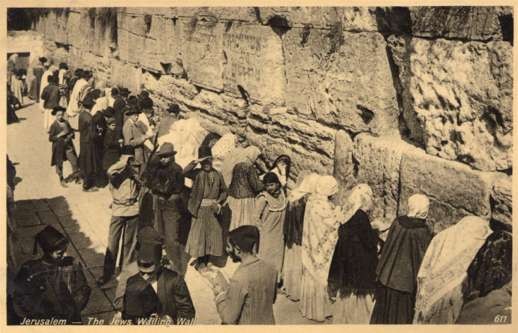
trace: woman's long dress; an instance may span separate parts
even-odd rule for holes
[[[33,75],[34,75],[30,84],[29,95],[30,98],[38,103],[39,103],[40,99],[41,89],[41,79],[43,75],[44,71],[44,68],[40,65],[41,66],[34,67],[32,71],[33,71]]]
[[[280,277],[282,267],[284,250],[283,227],[286,213],[287,201],[283,191],[280,191],[280,195],[276,198],[265,191],[257,196],[256,201],[256,213],[260,235],[260,239],[258,255],[261,259],[272,265],[277,271]]]

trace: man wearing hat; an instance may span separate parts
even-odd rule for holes
[[[99,159],[97,158],[98,152],[98,148],[96,145],[98,138],[98,132],[93,120],[92,114],[90,112],[95,103],[95,100],[99,97],[100,91],[98,90],[93,90],[88,92],[81,102],[81,111],[78,118],[78,123],[80,147],[79,163],[83,179],[83,191],[88,192],[98,190],[95,186],[96,175],[100,172],[101,166]]]
[[[162,266],[161,262],[162,252],[162,238],[158,232],[148,225],[139,231],[137,262],[139,272],[127,279],[122,308],[122,319],[131,320],[135,323],[156,324],[183,324],[192,322],[195,317],[195,311],[188,288],[182,276]]]
[[[184,184],[183,170],[175,161],[176,151],[173,144],[165,142],[161,145],[155,157],[150,160],[149,164],[144,176],[146,186],[152,191],[155,210],[154,209],[154,225],[156,230],[165,237],[166,252],[169,260],[177,273],[184,275],[188,263],[189,257],[185,251],[185,245],[187,240],[190,218],[187,208],[186,190]]]
[[[47,84],[43,90],[41,94],[41,99],[43,100],[44,118],[44,129],[48,131],[51,123],[51,112],[55,107],[59,106],[60,94],[58,84],[58,77],[54,75],[49,75],[47,79],[48,80]]]
[[[108,240],[108,245],[105,256],[104,263],[103,276],[98,279],[97,284],[103,288],[110,288],[114,278],[116,262],[119,252],[119,247],[122,235],[122,241],[121,270],[135,260],[135,251],[137,239],[137,232],[139,224],[139,202],[138,198],[140,190],[140,181],[138,177],[140,162],[134,158],[134,148],[130,146],[123,146],[121,150],[121,156],[119,160],[108,169],[109,187],[112,197],[112,216],[110,224]]]
[[[146,140],[148,140],[154,136],[154,133],[151,131],[146,132],[142,125],[138,122],[140,112],[138,108],[131,107],[125,112],[128,117],[124,124],[123,129],[123,133],[124,145],[129,145],[135,148],[135,159],[139,161],[143,165],[146,161],[146,155],[144,149],[144,144]]]
[[[58,106],[52,110],[52,115],[55,116],[55,120],[50,127],[49,132],[49,141],[52,142],[52,147],[51,166],[55,166],[60,182],[63,187],[66,187],[66,182],[63,176],[63,161],[68,160],[72,168],[72,174],[66,178],[79,182],[80,180],[80,174],[78,166],[78,158],[73,143],[74,133],[68,121],[64,119],[64,114],[66,110],[62,107]]]
[[[17,315],[26,323],[33,323],[31,319],[44,324],[46,319],[64,319],[68,324],[81,323],[81,310],[85,308],[90,296],[91,289],[88,285],[81,264],[72,257],[64,255],[68,245],[68,240],[57,230],[51,226],[47,226],[35,236],[35,253],[38,245],[43,251],[43,256],[38,259],[28,261],[22,265],[15,280],[15,290],[13,298],[14,307]]]
[[[106,120],[106,130],[104,134],[103,141],[103,169],[105,174],[107,175],[107,171],[112,165],[118,161],[120,157],[120,153],[122,142],[118,135],[116,127],[116,120],[114,116],[114,108],[109,107],[104,111],[104,115]]]
[[[194,180],[187,207],[192,217],[192,222],[186,246],[186,251],[192,258],[196,258],[191,264],[197,269],[208,266],[210,257],[219,257],[224,256],[223,231],[217,217],[221,213],[222,204],[226,201],[227,195],[227,187],[221,173],[213,168],[212,163],[212,156],[208,155],[199,155],[200,159],[191,162],[184,170],[184,175]],[[201,165],[201,169],[193,169],[198,163]]]
[[[112,97],[114,100],[113,105],[115,124],[116,132],[119,139],[122,139],[122,130],[124,123],[124,111],[126,107],[126,103],[125,99],[127,98],[129,92],[127,88],[112,88]]]
[[[262,324],[270,325],[275,324],[273,309],[273,305],[276,299],[277,271],[270,265],[256,256],[260,247],[260,234],[257,226],[245,225],[230,231],[226,251],[234,262],[240,262],[239,266],[228,283],[223,279],[218,279],[224,283],[214,283],[213,288],[217,310],[223,323],[228,324],[253,325]]]

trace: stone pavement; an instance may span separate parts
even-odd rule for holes
[[[85,194],[79,185],[71,185],[67,188],[61,187],[54,169],[50,165],[51,145],[43,128],[43,117],[38,105],[34,104],[17,111],[21,121],[7,126],[7,151],[10,158],[15,164],[17,171],[18,183],[15,190],[16,207],[15,218],[18,228],[16,234],[18,238],[16,253],[19,264],[33,257],[34,236],[46,224],[52,225],[64,233],[71,243],[67,252],[81,261],[86,269],[86,275],[92,290],[91,298],[83,314],[85,324],[89,318],[103,319],[105,324],[109,324],[114,315],[118,310],[113,302],[114,289],[103,291],[95,285],[95,279],[101,275],[104,253],[106,245],[110,215],[110,195],[107,189]],[[208,283],[190,266],[185,276],[197,313],[196,324],[219,324],[220,320],[217,314],[212,293],[208,288]],[[278,295],[274,308],[277,324],[317,324],[302,317],[298,309],[298,304],[289,300],[283,295]],[[64,169],[65,177],[71,170],[66,162]],[[78,148],[78,137],[74,145]]]

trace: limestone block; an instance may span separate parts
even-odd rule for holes
[[[340,23],[344,30],[351,31],[377,31],[377,24],[374,9],[366,7],[259,7],[258,9],[261,21],[266,25],[273,17],[280,17],[285,18],[289,27],[296,27],[311,26],[317,28],[329,28]]]
[[[374,206],[373,217],[382,217],[388,221],[393,220],[397,215],[398,204],[400,197],[399,189],[400,177],[400,165],[403,151],[415,149],[397,137],[381,137],[377,138],[367,134],[360,134],[354,138],[354,145],[353,156],[357,171],[354,184],[348,184],[348,188],[360,183],[367,183],[373,190],[375,204]]]
[[[179,17],[200,17],[207,16],[216,18],[217,20],[234,21],[242,21],[256,23],[259,21],[257,15],[258,9],[253,7],[221,7],[180,7],[174,8],[174,16]]]
[[[492,210],[492,214],[491,216],[493,219],[508,225],[512,225],[512,176],[508,176],[504,174],[499,173],[495,178],[491,195]]]
[[[412,23],[412,34],[415,36],[431,38],[450,38],[487,41],[488,40],[503,40],[502,21],[503,16],[508,15],[512,16],[512,8],[489,6],[483,7],[469,6],[451,6],[449,7],[410,7],[410,12]],[[512,29],[512,23],[510,28]]]
[[[422,193],[429,197],[431,204],[428,219],[437,231],[457,222],[462,217],[469,214],[489,218],[491,213],[490,202],[490,197],[492,185],[492,178],[486,173],[476,171],[461,163],[449,161],[429,155],[420,149],[404,150],[401,160],[400,175],[400,197],[399,214],[406,214],[408,198],[413,194]]]
[[[115,85],[128,88],[132,93],[139,93],[143,79],[141,69],[133,65],[129,64],[113,59],[112,58],[111,63],[112,72],[110,81],[111,85]]]
[[[145,89],[154,95],[162,97],[170,101],[185,104],[190,103],[198,93],[197,88],[185,80],[176,79],[169,75],[162,75],[158,80],[152,75],[148,73],[144,73],[142,78],[142,82],[145,87]]]
[[[70,44],[78,47],[81,43],[82,37],[83,36],[81,28],[81,13],[73,11],[69,13],[66,27],[67,39]]]
[[[224,62],[223,78],[224,90],[236,96],[242,97],[243,89],[253,102],[283,104],[285,92],[284,62],[281,38],[269,27],[233,23],[226,29],[223,35],[223,44]]]
[[[128,62],[130,62],[134,64],[138,64],[142,60],[144,52],[143,51],[145,46],[145,42],[146,38],[142,36],[129,32],[128,35]]]
[[[66,14],[62,13],[61,15],[57,15],[56,18],[56,26],[55,41],[62,44],[68,44],[67,24],[69,14]]]
[[[223,33],[226,26],[211,18],[203,17],[198,20],[195,16],[194,18],[181,20],[183,35],[183,64],[187,73],[189,80],[199,86],[220,92],[223,88],[223,68],[224,64],[223,43]]]
[[[380,33],[351,33],[339,31],[332,32],[314,29],[292,28],[283,38],[285,56],[287,84],[286,93],[286,105],[297,109],[299,113],[324,123],[343,128],[352,132],[368,131],[378,134],[389,133],[397,129],[399,113],[396,98],[396,93],[392,80],[392,75],[386,52],[386,42]]]
[[[433,41],[416,38],[412,38],[410,56],[411,75],[409,85],[409,95],[415,112],[423,128],[427,153],[447,159],[461,161],[478,169],[487,171],[506,170],[512,166],[512,47],[509,43],[500,41],[486,43],[439,40]]]
[[[130,42],[129,31],[122,29],[118,29],[118,33],[117,31],[118,36],[117,41],[118,53],[119,59],[125,61],[129,61],[129,54]]]

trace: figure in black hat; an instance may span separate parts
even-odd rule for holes
[[[137,262],[139,272],[129,278],[127,282],[123,300],[122,313],[122,319],[131,320],[135,323],[139,322],[149,324],[184,324],[192,322],[195,317],[195,311],[187,285],[181,275],[162,266],[161,262],[162,254],[162,238],[158,232],[148,225],[139,231],[138,240]]]
[[[117,121],[115,118],[115,112],[113,108],[109,107],[104,111],[106,122],[106,130],[104,134],[103,143],[103,169],[106,175],[109,167],[119,160],[122,142],[119,138],[117,131]]]
[[[35,260],[30,260],[22,265],[15,280],[15,291],[13,299],[14,307],[18,316],[27,323],[32,319],[38,320],[49,319],[64,319],[68,324],[81,323],[81,312],[88,302],[91,290],[87,283],[81,263],[77,262],[73,257],[65,256],[68,240],[57,230],[51,226],[47,226],[35,237],[35,252],[38,244],[43,251],[43,256]]]
[[[89,192],[98,190],[95,186],[96,175],[100,172],[102,166],[99,160],[96,143],[99,134],[93,120],[92,114],[90,112],[95,103],[96,99],[100,97],[100,90],[96,89],[86,93],[86,94],[81,102],[81,110],[79,114],[78,125],[80,140],[80,148],[79,163],[83,179],[83,191]]]
[[[126,99],[129,93],[128,89],[124,88],[116,89],[118,88],[112,88],[111,96],[114,100],[113,107],[114,114],[113,116],[115,120],[115,130],[117,134],[118,139],[122,139],[122,130],[124,123],[124,111],[126,107]]]
[[[212,156],[208,155],[199,155],[200,159],[191,162],[184,170],[184,175],[194,180],[188,204],[188,209],[192,217],[192,223],[187,242],[186,250],[192,258],[196,258],[191,264],[197,269],[202,269],[206,266],[210,266],[209,261],[210,257],[220,257],[224,255],[223,234],[222,228],[217,218],[221,211],[222,205],[225,201],[227,197],[227,187],[221,173],[213,168],[212,163]],[[198,169],[193,169],[198,163],[202,166]]]
[[[275,324],[273,306],[276,296],[277,271],[270,265],[256,256],[260,247],[260,233],[257,226],[245,225],[232,230],[229,234],[226,250],[234,262],[240,262],[240,266],[235,272],[229,283],[225,283],[224,279],[219,279],[222,283],[213,283],[216,306],[223,324]]]
[[[169,143],[163,143],[158,150],[157,155],[150,160],[148,167],[144,175],[144,181],[153,194],[155,213],[154,225],[157,231],[165,237],[165,242],[167,255],[174,268],[179,274],[184,275],[189,257],[185,251],[185,246],[187,239],[189,228],[190,217],[187,208],[186,192],[184,181],[183,169],[175,161],[176,151],[173,144]]]
[[[126,114],[128,117],[124,124],[123,129],[123,133],[124,145],[129,145],[135,147],[135,159],[139,161],[143,165],[146,161],[146,154],[144,145],[145,141],[151,139],[155,135],[153,131],[148,131],[144,128],[140,122],[138,122],[140,111],[137,106],[129,106],[126,112]]]
[[[134,158],[134,148],[130,146],[124,146],[121,150],[121,156],[119,160],[108,169],[109,182],[109,187],[113,200],[111,205],[112,215],[109,231],[108,242],[104,263],[103,276],[98,279],[97,284],[103,288],[108,288],[112,285],[116,267],[117,265],[116,260],[118,256],[121,237],[123,235],[122,243],[121,268],[122,269],[132,263],[135,259],[135,251],[137,239],[137,232],[139,225],[139,202],[138,198],[140,190],[140,182],[138,178],[138,173],[140,166],[140,162]]]
[[[49,130],[51,122],[51,113],[54,108],[59,106],[60,94],[58,84],[58,77],[54,75],[49,75],[47,79],[48,79],[48,84],[43,90],[41,94],[41,99],[45,102],[43,103],[44,113],[44,129]]]
[[[63,161],[67,159],[72,168],[72,174],[67,178],[73,181],[80,182],[80,172],[78,166],[78,158],[73,143],[74,133],[68,121],[64,119],[65,108],[58,106],[52,110],[52,115],[55,115],[55,120],[50,127],[49,132],[49,139],[52,143],[52,149],[51,166],[55,166],[60,182],[63,187],[66,187],[66,182],[63,176]]]

